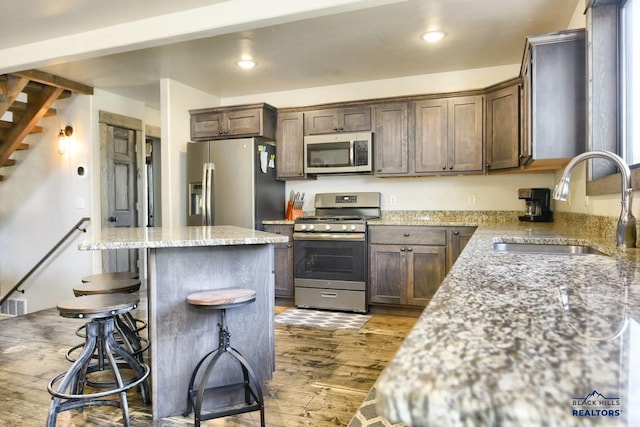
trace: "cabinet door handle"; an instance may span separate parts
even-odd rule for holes
[[[453,168],[453,166],[449,166],[449,170],[452,170]]]
[[[279,230],[275,231],[275,234],[281,234],[281,232],[282,231]]]
[[[382,169],[378,168],[377,171],[378,172],[382,172]]]
[[[442,170],[446,170],[446,165],[443,165],[442,168]]]
[[[412,250],[412,248],[410,247],[406,249],[408,250],[407,251],[411,252]]]
[[[287,244],[287,248],[292,248],[292,244]]]
[[[454,231],[453,234],[457,236],[458,234],[459,236],[459,232],[458,231]]]
[[[405,248],[403,247],[399,250],[403,252],[405,251]]]
[[[409,237],[410,235],[410,233],[404,233],[404,237]]]

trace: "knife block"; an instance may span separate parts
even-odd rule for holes
[[[294,220],[303,215],[303,213],[302,209],[298,209],[294,208],[294,206],[293,202],[289,201],[287,205],[286,213],[285,218],[288,220]]]

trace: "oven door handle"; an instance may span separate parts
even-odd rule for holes
[[[293,240],[318,241],[365,241],[365,233],[318,233],[312,232],[310,233],[293,233]]]

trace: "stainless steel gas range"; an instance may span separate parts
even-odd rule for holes
[[[320,193],[315,196],[315,215],[299,217],[294,224],[294,270],[295,304],[299,307],[361,312],[367,313],[367,279],[368,275],[367,252],[367,219],[380,218],[380,192],[356,192],[354,193]]]

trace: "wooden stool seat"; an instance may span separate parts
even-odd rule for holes
[[[187,302],[192,305],[204,308],[218,309],[234,307],[254,302],[256,297],[256,292],[250,289],[234,288],[230,288],[226,289],[212,290],[193,293],[187,296]]]
[[[128,279],[106,280],[101,279],[96,281],[86,282],[79,286],[74,287],[73,290],[75,296],[95,295],[101,294],[124,293],[129,293],[138,291],[140,289],[141,283],[139,279]]]
[[[139,273],[135,272],[113,272],[109,273],[102,273],[86,276],[81,279],[82,283],[86,283],[98,280],[112,280],[135,279],[139,279]]]
[[[114,294],[89,295],[66,300],[57,305],[58,311],[62,317],[73,318],[103,318],[125,313],[130,311],[136,308],[139,301],[139,297],[131,293],[120,293]]]

